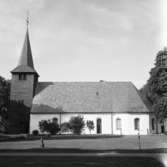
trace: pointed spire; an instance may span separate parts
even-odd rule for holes
[[[27,16],[26,23],[27,28],[24,42],[22,50],[20,59],[18,65],[15,69],[10,72],[14,73],[18,73],[22,72],[26,73],[24,72],[28,73],[26,72],[31,73],[36,73],[38,75],[34,68],[33,59],[32,55],[30,42],[29,37],[29,31],[28,27],[29,23],[29,16]]]
[[[23,46],[20,59],[19,62],[18,66],[19,64],[19,66],[22,65],[28,66],[34,69],[34,67],[32,55],[30,42],[29,37],[28,27],[27,26],[27,30]]]

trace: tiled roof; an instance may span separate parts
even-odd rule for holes
[[[39,83],[38,85],[37,92],[33,100],[32,113],[54,113],[58,112],[87,113],[95,113],[112,112],[116,113],[137,112],[149,112],[147,108],[141,99],[139,95],[137,90],[131,82],[64,82],[48,83]]]

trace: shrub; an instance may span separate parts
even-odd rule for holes
[[[33,136],[38,136],[39,135],[39,131],[37,130],[33,130],[32,132]]]
[[[85,123],[83,117],[79,116],[75,116],[77,117],[71,117],[70,121],[69,122],[70,128],[74,135],[75,134],[81,134],[82,131],[85,125]]]
[[[39,122],[39,127],[41,132],[44,133],[42,132],[47,132],[51,134],[52,135],[57,134],[60,130],[59,124],[58,123],[57,118],[53,118],[51,122],[51,120],[43,120]]]
[[[91,130],[95,129],[94,128],[94,122],[90,120],[89,119],[86,123],[87,126],[90,132],[91,135]]]
[[[65,122],[61,124],[61,132],[69,132],[71,130],[70,127],[70,126],[69,122]]]

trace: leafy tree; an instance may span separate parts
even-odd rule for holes
[[[161,121],[163,122],[164,120],[167,116],[166,112],[167,112],[166,108],[167,102],[166,104],[167,92],[167,53],[167,49],[165,49],[163,50],[158,52],[155,64],[155,67],[152,68],[150,72],[150,77],[147,82],[144,86],[140,91],[142,99],[150,110],[153,111],[156,118],[156,131],[158,134],[158,122]]]
[[[9,105],[10,90],[10,82],[6,80],[4,80],[6,79],[0,76],[0,109],[5,106],[7,107],[8,103]]]
[[[23,103],[15,101],[10,101],[10,103],[8,107],[8,112],[7,110],[8,114],[7,119],[9,125],[7,129],[7,133],[28,133],[29,131],[29,126],[30,112],[30,108],[24,105]]]
[[[69,122],[70,128],[73,133],[78,135],[81,134],[82,130],[84,129],[85,123],[83,117],[79,116],[75,116],[77,117],[71,117],[70,121]]]
[[[91,130],[94,130],[94,122],[90,120],[89,119],[86,123],[87,126],[90,132],[91,135]]]
[[[41,132],[44,133],[42,132],[47,132],[51,134],[52,135],[57,134],[60,130],[59,124],[58,123],[57,118],[53,118],[51,122],[51,120],[43,120],[39,122],[39,127]]]
[[[158,122],[162,121],[162,123],[165,117],[166,119],[167,115],[167,97],[163,97],[157,101],[158,102],[154,104],[152,108],[153,108],[153,111],[155,115],[156,119],[156,133],[158,133]]]
[[[0,131],[5,132],[7,129],[9,125],[7,121],[8,113],[9,96],[10,92],[10,85],[9,81],[5,80],[6,79],[0,76],[0,120],[1,118],[0,123]]]

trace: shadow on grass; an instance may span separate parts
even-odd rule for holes
[[[167,148],[160,148],[144,149],[114,149],[104,150],[88,149],[84,149],[68,148],[50,148],[44,147],[46,148],[40,148],[24,149],[0,149],[0,153],[23,153],[21,152],[28,153],[118,153],[122,154],[127,153],[132,154],[130,153],[135,154],[146,153],[167,153]]]
[[[0,166],[9,166],[7,167],[14,166],[20,167],[24,166],[33,167],[39,167],[37,166],[44,167],[56,167],[54,166],[67,167],[71,166],[74,167],[165,167],[165,165],[158,158],[150,157],[123,157],[109,157],[95,156],[91,157],[87,156],[80,156],[74,157],[76,156],[67,157],[61,156],[63,157],[51,156],[41,156],[34,156],[30,155],[30,156],[4,156],[0,157]]]

